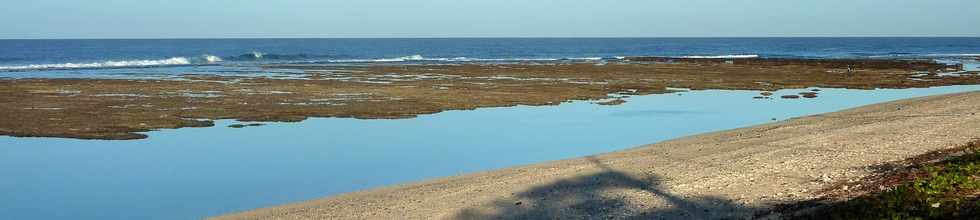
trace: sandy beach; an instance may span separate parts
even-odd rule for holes
[[[873,165],[907,158],[930,151],[953,147],[980,137],[980,92],[965,93],[917,98],[873,105],[831,113],[803,117],[757,126],[691,136],[621,151],[581,158],[543,163],[401,185],[216,217],[215,219],[518,219],[527,218],[565,219],[680,218],[708,219],[753,217],[759,212],[776,205],[819,197],[818,191],[834,182],[857,179],[870,173]]]

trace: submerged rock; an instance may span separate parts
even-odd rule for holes
[[[258,123],[252,123],[248,124],[233,124],[228,126],[228,127],[233,128],[241,128],[250,127],[263,126],[266,124]]]
[[[798,99],[801,97],[798,95],[784,95],[782,96],[781,97],[781,98],[786,99]]]
[[[801,97],[808,98],[814,98],[818,97],[818,93],[814,92],[801,92],[803,93],[798,93],[803,96]]]
[[[602,102],[598,102],[595,104],[601,105],[605,105],[609,106],[616,105],[620,105],[626,103],[626,101],[622,99],[616,99],[614,100],[606,101]]]

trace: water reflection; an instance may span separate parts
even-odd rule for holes
[[[805,115],[835,111],[867,104],[933,94],[980,90],[980,86],[957,86],[922,89],[864,91],[860,90],[824,89],[817,99],[752,99],[759,94],[753,91],[695,91],[683,93],[632,97],[624,105],[602,106],[585,102],[566,103],[559,106],[489,108],[470,111],[453,111],[400,120],[313,119],[300,123],[273,123],[266,126],[236,129],[226,127],[235,121],[219,121],[214,128],[192,128],[151,132],[149,139],[132,141],[94,141],[63,139],[0,137],[0,190],[0,219],[187,219],[310,199],[387,185],[424,179],[608,152],[694,134],[753,125]],[[808,90],[777,91],[775,97]]]

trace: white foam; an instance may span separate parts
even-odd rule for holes
[[[929,58],[950,58],[973,57],[980,57],[980,54],[964,53],[959,54],[955,53],[949,53],[943,54],[937,53],[935,54],[895,54],[881,55],[867,56],[873,58],[894,58],[911,57],[916,58],[914,57]]]
[[[586,57],[582,58],[568,58],[568,60],[587,60],[592,61],[601,60],[604,58],[598,57]]]
[[[253,51],[252,54],[254,58],[259,59],[263,58],[265,54],[266,53],[264,53],[257,51]]]
[[[929,54],[926,56],[935,57],[980,57],[980,54]]]
[[[705,56],[682,56],[678,58],[702,59],[741,59],[752,58],[756,58],[760,57],[759,55],[751,54],[745,54],[743,55],[725,55]]]
[[[412,56],[407,56],[390,59],[381,59],[375,60],[378,62],[396,62],[415,61],[422,61],[426,59],[426,58],[421,55],[410,55]]]
[[[377,62],[397,62],[416,61],[420,61],[426,59],[420,55],[410,55],[412,56],[407,56],[395,58],[370,59],[351,59],[333,60],[329,60],[328,62],[351,63]]]
[[[224,61],[220,58],[220,57],[212,55],[203,55],[204,59],[209,63],[215,63]]]
[[[70,69],[93,68],[109,68],[132,67],[160,66],[173,65],[187,65],[191,64],[190,60],[184,57],[175,57],[171,58],[158,60],[137,60],[115,61],[110,61],[90,63],[73,63],[51,64],[37,64],[14,66],[0,66],[0,70],[33,70],[56,69]]]

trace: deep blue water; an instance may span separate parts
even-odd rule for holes
[[[632,97],[622,106],[602,106],[581,101],[558,106],[489,108],[466,111],[451,111],[401,120],[368,120],[325,118],[313,119],[300,123],[274,123],[267,126],[236,129],[224,127],[233,121],[220,121],[214,128],[191,128],[150,132],[150,139],[131,141],[111,141],[0,137],[0,219],[190,219],[310,199],[405,182],[614,151],[688,135],[771,122],[773,118],[780,120],[891,100],[936,94],[980,90],[980,86],[954,86],[919,89],[867,91],[863,90],[825,89],[817,99],[783,100],[756,100],[757,91],[701,91]],[[783,90],[775,95],[793,94],[806,90]]]
[[[225,68],[240,72],[240,67],[271,63],[365,63],[374,62],[397,63],[426,62],[495,62],[609,59],[626,56],[710,56],[753,55],[763,57],[856,58],[950,58],[980,56],[980,38],[488,38],[462,38],[458,39],[208,39],[112,40],[0,40],[0,77],[62,76],[81,77],[107,75],[171,74],[176,73],[218,72]],[[191,66],[195,68],[172,68],[174,66]],[[196,68],[203,65],[213,65],[206,68]],[[113,68],[130,68],[121,71]],[[10,73],[28,71],[32,73]]]

